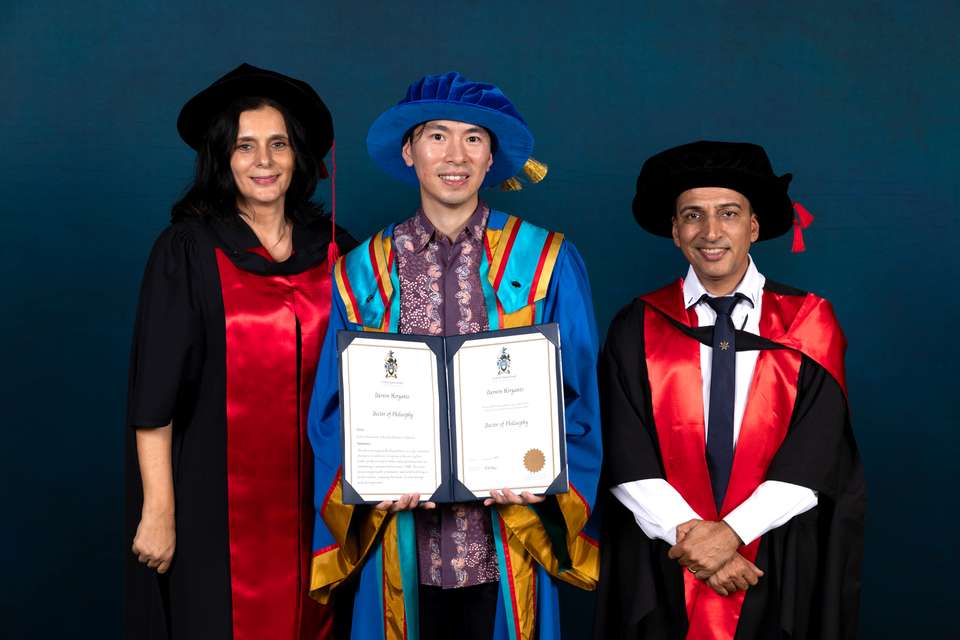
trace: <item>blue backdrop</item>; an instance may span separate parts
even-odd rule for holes
[[[804,254],[790,255],[790,236],[755,247],[754,260],[768,276],[830,297],[849,336],[848,371],[854,421],[869,480],[868,534],[862,605],[862,637],[947,637],[940,620],[957,603],[954,498],[958,413],[952,395],[958,251],[943,245],[956,225],[958,128],[960,7],[956,2],[864,3],[807,2],[788,8],[768,2],[578,3],[455,3],[305,2],[299,6],[237,0],[188,4],[88,0],[84,2],[6,2],[0,22],[0,186],[0,266],[3,276],[3,410],[0,623],[11,638],[116,637],[120,635],[121,561],[130,543],[122,537],[122,441],[127,359],[137,288],[148,250],[191,174],[193,156],[174,131],[178,109],[189,96],[244,60],[311,81],[334,113],[339,157],[339,220],[359,237],[414,211],[416,192],[381,176],[364,152],[367,127],[418,76],[452,69],[499,84],[517,104],[537,136],[536,156],[551,165],[546,182],[517,194],[490,193],[494,205],[563,232],[576,243],[588,264],[600,328],[631,298],[683,274],[684,262],[670,242],[645,235],[632,221],[629,205],[642,159],[668,146],[702,138],[748,140],[765,145],[778,172],[794,172],[792,195],[817,216]],[[586,637],[592,596],[564,591],[568,637]]]

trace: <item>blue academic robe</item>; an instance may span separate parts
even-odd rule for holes
[[[595,502],[601,458],[601,441],[596,374],[598,340],[586,270],[578,251],[558,233],[548,231],[503,213],[491,210],[485,235],[485,250],[479,267],[490,329],[558,322],[561,337],[568,466],[570,490],[535,506],[494,506],[489,509],[500,571],[500,587],[494,635],[495,639],[560,638],[556,579],[592,591],[600,574],[596,527],[590,516]],[[413,513],[390,514],[367,507],[343,504],[340,482],[342,459],[336,335],[339,330],[398,332],[399,285],[391,226],[374,235],[339,261],[334,268],[336,285],[328,329],[319,364],[308,420],[309,435],[315,454],[315,492],[316,514],[310,595],[326,603],[339,584],[359,571],[351,637],[358,639],[403,638],[414,640],[418,637],[418,571]]]

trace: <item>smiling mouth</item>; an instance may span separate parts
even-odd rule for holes
[[[465,184],[469,178],[469,175],[463,174],[439,174],[439,177],[444,184],[452,186],[459,186]]]
[[[272,175],[274,176],[254,177],[250,177],[254,182],[259,185],[269,185],[275,183],[278,179],[280,175]]]
[[[715,248],[699,247],[697,250],[709,261],[714,261],[722,258],[728,250],[727,248]]]

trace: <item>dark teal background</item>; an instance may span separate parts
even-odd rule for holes
[[[365,154],[367,126],[420,75],[453,69],[500,85],[524,114],[537,138],[536,156],[551,166],[546,182],[517,194],[490,193],[491,204],[566,233],[587,260],[600,330],[627,300],[684,273],[684,261],[670,242],[645,235],[632,221],[629,206],[641,161],[662,148],[701,138],[755,141],[766,146],[777,172],[794,172],[792,195],[817,216],[804,254],[791,255],[789,236],[756,246],[753,258],[768,277],[823,294],[833,301],[850,341],[847,363],[854,422],[866,467],[870,495],[862,605],[862,638],[949,638],[943,626],[956,607],[956,343],[958,252],[956,233],[960,22],[958,3],[715,2],[689,3],[438,3],[208,2],[194,8],[173,8],[169,2],[90,2],[6,2],[0,18],[0,262],[3,278],[2,488],[0,634],[10,638],[119,637],[122,559],[129,545],[122,532],[122,438],[128,350],[138,284],[149,248],[190,176],[193,156],[174,130],[178,109],[189,96],[244,60],[311,81],[331,108],[337,132],[339,220],[359,238],[414,211],[417,193],[380,175]],[[566,593],[564,614],[571,638],[586,637],[593,596]]]

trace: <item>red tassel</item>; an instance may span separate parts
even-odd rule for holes
[[[339,249],[337,243],[333,240],[331,240],[328,245],[328,252],[327,263],[331,266],[339,259],[340,255]]]
[[[804,242],[801,228],[795,222],[793,229],[793,242],[791,251],[794,253],[800,253],[805,251],[806,247]]]
[[[803,236],[803,229],[807,228],[812,224],[814,217],[804,206],[797,202],[793,202],[793,207],[795,214],[793,225],[793,236],[792,253],[799,253],[804,252],[806,248]]]
[[[332,266],[340,256],[339,248],[336,242],[336,226],[335,222],[336,214],[336,170],[335,147],[335,139],[331,146],[331,157],[332,171],[330,175],[331,179],[331,239],[328,245],[328,265]],[[321,166],[325,173],[326,169],[321,160]]]

